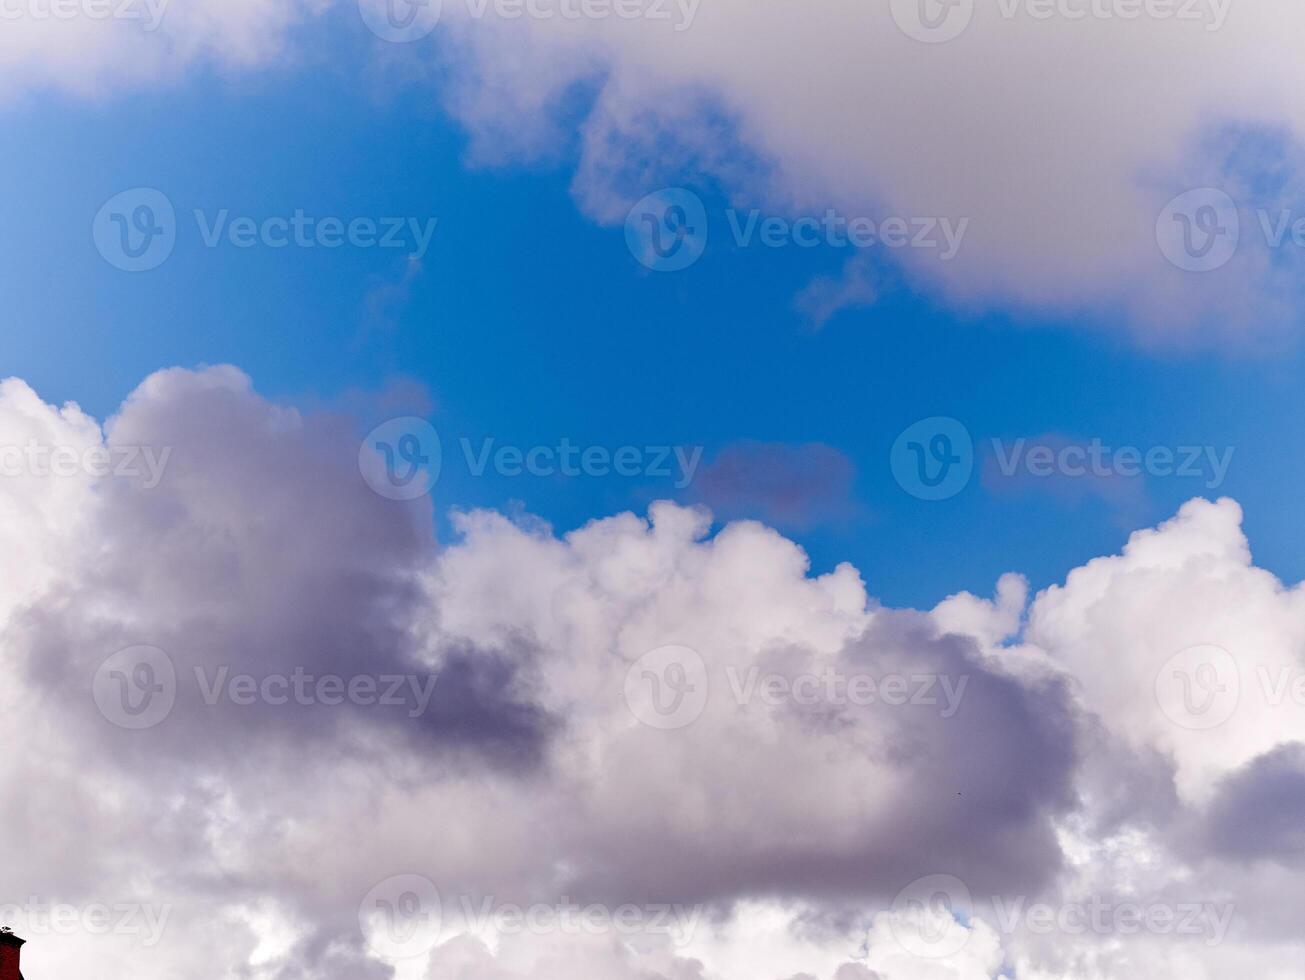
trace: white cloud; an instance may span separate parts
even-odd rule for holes
[[[0,80],[10,94],[55,87],[104,95],[173,74],[200,59],[244,69],[284,57],[295,25],[330,8],[357,40],[350,57],[382,56],[386,64],[440,52],[440,96],[471,131],[473,159],[577,157],[574,187],[582,208],[601,221],[619,222],[634,201],[661,184],[717,182],[735,202],[784,214],[970,219],[962,249],[951,262],[926,249],[871,249],[871,260],[958,308],[1092,316],[1134,330],[1148,343],[1217,337],[1243,344],[1271,343],[1299,309],[1299,246],[1269,244],[1273,228],[1298,218],[1302,70],[1294,40],[1305,28],[1305,11],[1292,0],[1171,2],[979,0],[964,32],[945,44],[923,44],[900,29],[892,14],[912,4],[729,0],[650,6],[660,17],[504,17],[499,4],[446,0],[436,32],[410,45],[381,42],[367,32],[354,4],[326,0],[172,3],[152,34],[135,21],[18,17],[0,35]],[[1240,250],[1226,266],[1210,273],[1183,272],[1165,260],[1156,239],[1157,219],[1175,194],[1210,185],[1229,192],[1242,208]],[[801,302],[818,321],[884,290],[880,278],[851,261],[843,281],[820,279]],[[541,0],[531,8],[557,12],[564,0]],[[1111,16],[1070,16],[1103,9]]]
[[[67,91],[96,98],[117,95],[171,76],[200,60],[240,69],[258,67],[284,52],[288,30],[298,22],[329,7],[331,0],[6,0],[0,7],[0,89],[9,99],[40,91]]]
[[[0,762],[0,839],[9,841],[2,881],[6,901],[147,907],[164,924],[155,944],[139,934],[51,933],[17,914],[31,974],[84,973],[105,962],[127,963],[144,980],[219,970],[274,980],[388,975],[366,951],[358,904],[392,875],[424,875],[442,897],[442,926],[399,976],[507,980],[530,976],[881,980],[994,980],[999,976],[1218,977],[1233,969],[1290,977],[1300,952],[1295,921],[1305,780],[1300,707],[1232,714],[1215,734],[1178,725],[1155,695],[1156,674],[1174,652],[1194,643],[1221,643],[1241,666],[1296,666],[1305,616],[1298,595],[1252,564],[1236,504],[1199,502],[1027,603],[1024,581],[1005,576],[993,601],[958,595],[928,614],[879,607],[850,565],[814,578],[799,546],[758,523],[738,522],[711,536],[704,512],[658,503],[647,520],[627,513],[560,535],[483,511],[460,516],[458,541],[437,552],[424,506],[374,495],[357,472],[357,438],[371,426],[267,403],[234,368],[152,375],[102,427],[72,406],[56,410],[15,380],[0,387],[0,443],[172,447],[164,478],[24,475],[4,481],[0,547],[37,560],[5,581],[1,738],[11,749]],[[222,667],[259,677],[280,671],[437,675],[430,713],[417,717],[361,704],[206,703],[193,675]],[[137,732],[113,724],[90,696],[100,663],[133,643],[165,649],[179,677],[174,707],[158,726]],[[1035,919],[1003,920],[1013,901],[1059,910],[1097,900],[1108,908],[1205,903],[1218,912],[1215,935],[1038,928]],[[903,886],[936,874],[956,877],[974,900],[957,904],[960,946],[923,958],[900,938]],[[665,685],[709,684],[693,715],[654,727],[630,692],[647,682],[645,653],[671,645],[695,650],[706,673],[660,674]],[[823,687],[799,697],[802,677],[965,678],[957,711],[914,698],[853,703]],[[521,928],[519,919],[466,917],[487,902],[492,909],[597,905],[645,910],[631,929]],[[695,926],[671,933],[650,921],[661,906]],[[750,671],[781,686],[750,686]]]
[[[436,33],[411,45],[384,43],[366,32],[355,5],[331,0],[250,0],[132,5],[142,18],[97,20],[81,11],[99,0],[82,0],[69,20],[33,17],[46,0],[10,0],[0,37],[0,81],[10,96],[55,88],[103,97],[170,76],[201,60],[244,70],[285,58],[297,24],[331,9],[362,43],[350,55],[396,61],[438,45],[448,72],[440,90],[449,107],[473,132],[473,157],[486,161],[521,155],[555,160],[579,148],[574,189],[583,208],[601,221],[618,222],[630,204],[657,185],[715,179],[735,201],[785,214],[970,218],[961,253],[944,263],[930,249],[870,250],[877,265],[900,267],[915,286],[938,294],[958,308],[1094,314],[1106,322],[1121,321],[1150,342],[1216,336],[1257,345],[1290,323],[1299,304],[1297,245],[1269,246],[1266,231],[1298,215],[1301,65],[1293,41],[1305,27],[1305,13],[1291,0],[1137,4],[1063,0],[1053,8],[1020,0],[979,0],[964,32],[947,44],[922,44],[899,29],[890,3],[706,0],[699,4],[649,6],[668,17],[505,18],[495,3],[445,2]],[[1226,267],[1205,274],[1180,271],[1162,258],[1155,222],[1174,194],[1209,185],[1228,191],[1242,208],[1240,251]],[[819,320],[869,297],[865,263],[845,266],[845,281],[820,279],[802,305]],[[577,116],[576,85],[595,93]],[[1089,9],[1114,11],[1110,17],[1062,15]]]
[[[619,222],[632,202],[657,185],[714,177],[736,201],[788,214],[971,219],[960,255],[945,263],[929,250],[871,251],[881,265],[901,265],[915,286],[940,293],[960,310],[990,307],[1058,314],[1087,312],[1131,326],[1151,342],[1225,333],[1248,344],[1274,332],[1299,300],[1294,280],[1298,248],[1268,248],[1253,210],[1293,207],[1301,112],[1291,95],[1303,80],[1291,40],[1305,24],[1300,7],[1287,1],[1182,4],[1183,16],[1038,17],[1047,4],[979,0],[967,30],[949,44],[925,45],[900,31],[888,4],[715,1],[702,3],[688,28],[647,18],[577,20],[470,18],[461,3],[446,4],[443,30],[457,42],[451,108],[472,128],[480,157],[550,152],[571,139],[569,122],[548,126],[550,105],[558,120],[575,120],[575,85],[592,85],[597,93],[580,125],[576,193],[584,208],[600,220]],[[1224,188],[1243,206],[1241,251],[1227,268],[1205,275],[1182,272],[1165,261],[1156,240],[1156,220],[1175,193],[1211,184]],[[864,302],[865,267],[851,262],[843,285],[820,285],[819,320],[833,313],[827,299]],[[1138,10],[1138,5],[1064,1],[1060,9]],[[1264,186],[1262,174],[1286,175],[1286,185]],[[1146,5],[1178,14],[1180,4]]]
[[[1027,640],[1047,650],[1076,678],[1088,708],[1101,716],[1121,737],[1175,759],[1177,788],[1183,801],[1198,803],[1208,800],[1220,779],[1285,741],[1305,741],[1305,705],[1291,698],[1292,683],[1305,667],[1305,592],[1286,588],[1271,574],[1253,566],[1237,503],[1226,499],[1219,502],[1192,501],[1160,529],[1135,533],[1121,556],[1099,559],[1071,573],[1065,584],[1038,597],[1031,610]],[[1190,661],[1173,658],[1194,647],[1198,652]],[[1176,696],[1165,711],[1157,697]],[[1163,610],[1165,615],[1147,616],[1146,610]],[[1186,684],[1190,708],[1182,703]]]

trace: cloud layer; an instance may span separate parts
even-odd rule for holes
[[[676,183],[788,218],[969,219],[962,248],[947,262],[933,249],[873,247],[799,296],[798,307],[821,323],[846,306],[865,305],[902,280],[963,312],[986,309],[1080,319],[1127,328],[1149,343],[1222,339],[1241,346],[1277,341],[1299,308],[1299,247],[1291,236],[1299,188],[1302,72],[1294,41],[1305,27],[1305,13],[1292,0],[1168,2],[986,0],[811,4],[738,0],[620,5],[636,16],[617,16],[612,5],[590,4],[591,16],[574,18],[579,2],[540,0],[522,8],[465,0],[444,1],[438,26],[424,24],[436,6],[414,7],[417,27],[392,42],[383,0],[253,0],[176,4],[158,9],[159,21],[92,18],[83,9],[99,0],[80,0],[67,20],[35,16],[45,0],[12,0],[0,45],[0,77],[11,96],[53,88],[104,96],[206,63],[238,71],[285,60],[324,12],[349,30],[349,57],[380,60],[413,85],[413,66],[437,63],[439,96],[471,132],[474,160],[571,161],[579,205],[600,222],[620,223],[632,203],[658,187]],[[1220,251],[1234,229],[1209,225],[1211,195],[1197,195],[1175,212],[1165,206],[1179,193],[1209,187],[1231,195],[1240,240],[1235,253]],[[947,16],[933,32],[918,19],[932,9]],[[726,236],[724,215],[714,215],[715,233]]]
[[[1084,313],[1127,323],[1151,342],[1211,335],[1258,342],[1296,306],[1297,248],[1271,246],[1255,210],[1277,215],[1294,207],[1301,116],[1292,94],[1302,81],[1290,39],[1304,26],[1299,7],[1286,2],[1169,4],[980,2],[949,5],[965,29],[947,43],[921,43],[914,3],[764,4],[721,0],[701,4],[687,30],[652,21],[457,20],[456,11],[445,18],[471,64],[452,106],[485,143],[485,152],[534,152],[540,105],[573,114],[577,85],[597,91],[580,125],[576,191],[584,207],[601,220],[621,221],[629,204],[657,183],[719,183],[736,202],[786,215],[970,219],[963,246],[951,262],[929,249],[871,250],[844,270],[845,289],[826,283],[820,295],[864,303],[865,263],[899,270],[915,287],[939,294],[959,310],[992,308],[1059,315]],[[1184,271],[1167,261],[1157,243],[1157,225],[1168,201],[1180,192],[1208,186],[1225,189],[1243,209],[1240,249],[1225,267],[1206,273]],[[524,144],[509,146],[503,133],[528,133]],[[833,312],[823,299],[817,317]]]
[[[4,690],[1,835],[24,846],[6,856],[2,891],[7,901],[153,909],[157,930],[54,929],[13,908],[5,912],[28,937],[31,971],[80,973],[112,963],[145,978],[223,972],[257,978],[389,976],[508,980],[522,976],[896,980],[1013,976],[1212,977],[1240,968],[1288,978],[1301,952],[1289,909],[1297,896],[1305,720],[1302,595],[1253,566],[1236,503],[1193,501],[1169,524],[1136,534],[1122,554],[1094,560],[1030,602],[1018,576],[1003,577],[992,601],[959,594],[928,613],[882,608],[850,565],[813,578],[801,548],[762,524],[738,521],[712,535],[707,512],[663,503],[565,533],[487,511],[460,515],[453,544],[436,549],[427,502],[393,502],[370,491],[357,466],[359,427],[345,416],[301,412],[265,401],[234,368],[156,373],[103,426],[75,408],[48,406],[20,380],[0,385],[0,445],[58,448],[66,461],[170,449],[160,480],[69,464],[56,476],[8,452],[0,529],[9,555],[2,594]],[[418,908],[428,884],[443,909],[378,943],[370,913]],[[357,679],[405,678],[391,702]],[[1073,910],[1100,907],[1101,927],[1077,928]],[[597,909],[589,927],[561,917],[571,907]],[[1149,928],[1128,928],[1134,904],[1152,916]],[[159,714],[146,691],[168,689]]]

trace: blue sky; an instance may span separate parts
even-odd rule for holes
[[[26,377],[48,401],[71,399],[102,418],[149,372],[164,365],[237,364],[271,397],[306,405],[333,403],[407,379],[428,389],[446,460],[433,500],[436,508],[518,505],[563,529],[661,497],[701,499],[665,480],[614,477],[544,478],[470,474],[458,440],[494,438],[495,445],[702,446],[706,463],[735,443],[823,444],[846,456],[855,474],[845,494],[797,457],[792,477],[819,512],[789,523],[750,500],[711,499],[724,515],[767,519],[807,546],[817,570],[851,560],[885,601],[926,606],[961,588],[987,594],[1002,571],[1021,570],[1040,588],[1085,559],[1117,548],[1129,531],[1164,518],[1191,496],[1231,494],[1248,509],[1247,527],[1260,563],[1291,580],[1305,576],[1292,488],[1301,475],[1297,349],[1265,356],[1220,348],[1173,349],[1137,343],[1103,317],[965,312],[905,283],[874,253],[884,284],[876,304],[844,310],[820,327],[799,311],[795,299],[814,278],[839,274],[848,248],[741,248],[729,239],[728,196],[709,175],[684,175],[705,200],[713,235],[702,260],[680,273],[649,272],[630,256],[620,224],[598,223],[577,208],[571,189],[577,153],[563,149],[546,165],[481,166],[468,161],[466,132],[418,84],[381,85],[379,76],[320,55],[242,77],[205,72],[151,92],[87,102],[47,93],[9,109],[0,180],[25,190],[0,204],[0,283],[11,317],[0,348],[6,373]],[[968,426],[983,458],[991,438],[1056,436],[1111,445],[1232,447],[1236,452],[1221,487],[1190,478],[1140,477],[1123,497],[1059,494],[1037,485],[997,494],[976,475],[963,494],[938,503],[916,500],[893,481],[888,451],[906,426],[932,416],[952,416]],[[410,270],[405,249],[204,248],[191,210],[238,215],[411,216],[438,220],[428,253]],[[123,274],[98,255],[88,229],[99,206],[121,189],[158,187],[174,202],[182,224],[175,255],[151,273]],[[319,48],[361,59],[375,45],[358,21],[332,20]]]
[[[24,938],[23,975],[272,980],[1032,980],[1063,975],[1155,980],[1301,976],[1305,850],[1305,534],[1301,527],[1305,282],[1305,6],[1292,0],[115,0],[0,0],[0,302],[0,671],[0,841],[0,922]],[[422,36],[387,40],[386,16],[407,8]],[[575,931],[575,905],[616,914]],[[117,14],[144,6],[161,15],[155,30]]]

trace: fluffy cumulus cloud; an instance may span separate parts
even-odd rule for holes
[[[27,936],[30,973],[273,978],[535,978],[917,980],[1042,976],[1215,978],[1250,968],[1275,979],[1297,976],[1305,769],[1302,595],[1253,565],[1236,503],[1199,501],[1031,600],[1022,578],[1004,576],[991,599],[959,594],[928,613],[883,608],[851,565],[814,577],[800,547],[762,524],[736,521],[713,534],[707,512],[663,503],[559,535],[536,522],[482,511],[458,515],[455,541],[436,547],[428,501],[397,502],[372,493],[359,467],[360,427],[343,414],[305,413],[264,400],[235,368],[153,374],[102,424],[72,405],[50,406],[20,380],[0,386],[3,660],[0,779],[3,917]]]
[[[56,0],[5,0],[0,72],[7,94],[54,87],[103,95],[204,62],[239,68],[283,61],[296,50],[297,28],[329,12],[351,33],[350,57],[439,65],[439,96],[471,132],[474,159],[572,159],[579,204],[596,219],[619,224],[633,202],[657,187],[678,183],[789,219],[904,219],[911,242],[938,241],[945,218],[959,248],[874,246],[797,297],[798,308],[822,323],[843,307],[870,304],[899,278],[963,311],[986,309],[1078,316],[1129,326],[1147,342],[1187,342],[1218,337],[1246,345],[1274,341],[1299,308],[1299,247],[1292,235],[1300,189],[1302,69],[1295,42],[1305,28],[1305,11],[1293,0],[878,0],[872,3],[729,0],[651,0],[613,5],[596,0],[457,0],[415,5],[395,0],[264,0],[128,3],[139,19],[87,16],[124,0],[57,0],[72,17],[37,16]],[[711,234],[728,239],[730,223],[715,212]],[[1199,193],[1167,208],[1177,194],[1206,187],[1230,197]]]

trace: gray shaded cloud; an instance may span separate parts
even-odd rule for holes
[[[853,496],[855,466],[846,455],[834,447],[819,443],[791,444],[747,441],[728,445],[701,468],[692,486],[693,498],[706,505],[723,518],[747,517],[764,520],[782,528],[804,528],[823,523],[846,521],[859,512]]]
[[[1221,781],[1208,815],[1208,840],[1216,854],[1245,861],[1268,860],[1296,867],[1305,859],[1305,743],[1294,742],[1259,756]]]
[[[558,535],[537,521],[481,512],[455,514],[456,538],[437,550],[427,502],[400,504],[374,495],[356,470],[359,425],[327,411],[301,413],[266,401],[232,368],[153,375],[101,429],[72,406],[48,407],[20,382],[0,383],[0,440],[169,446],[174,452],[160,484],[87,477],[15,479],[2,487],[0,531],[10,552],[28,557],[0,575],[4,691],[0,738],[23,749],[0,756],[0,836],[21,841],[0,870],[3,892],[63,902],[137,901],[173,909],[160,944],[142,950],[131,937],[37,936],[38,957],[61,952],[69,969],[128,961],[147,980],[223,967],[249,980],[388,976],[367,950],[358,915],[363,896],[394,875],[426,875],[444,897],[449,926],[424,969],[482,980],[577,976],[719,980],[755,976],[916,980],[879,914],[908,881],[937,872],[961,878],[977,896],[1238,901],[1233,939],[1199,963],[1277,963],[1295,928],[1281,901],[1295,890],[1304,776],[1295,705],[1233,717],[1214,743],[1167,720],[1154,701],[1155,672],[1192,631],[1251,630],[1262,662],[1292,667],[1297,594],[1252,565],[1235,504],[1194,502],[1164,527],[1137,534],[1122,555],[1096,560],[1026,606],[1024,584],[1007,576],[993,601],[958,595],[930,614],[881,608],[849,564],[814,578],[800,547],[759,522],[736,521],[713,534],[711,514],[663,502]],[[190,688],[157,726],[135,732],[111,723],[91,696],[91,680],[106,654],[136,642],[166,648],[178,667],[431,674],[428,715],[354,705],[207,704]],[[702,904],[698,938],[686,948],[560,934],[470,935],[453,918],[460,901]],[[1036,977],[1030,962],[1158,974],[1146,937],[1117,948],[1111,936],[1013,937],[976,918],[968,950],[938,976],[994,980],[1005,961]],[[676,728],[651,726],[629,700],[628,680],[648,652],[673,643],[697,652],[708,684],[699,714]],[[748,677],[776,678],[791,693],[801,678],[833,676],[932,680],[935,701],[763,698]],[[942,711],[942,679],[964,694]]]

